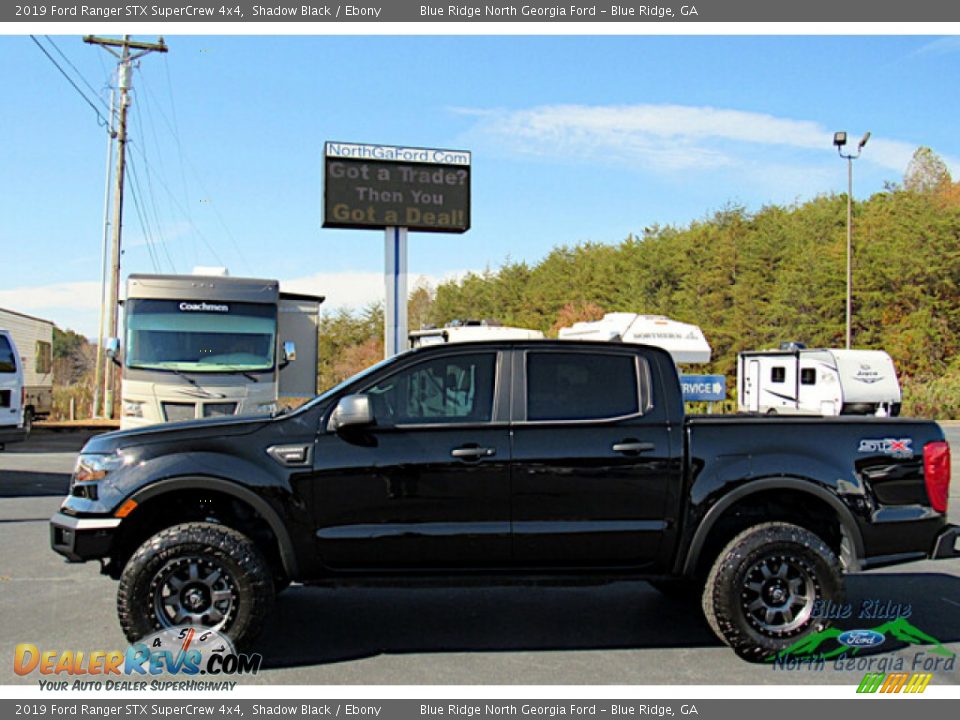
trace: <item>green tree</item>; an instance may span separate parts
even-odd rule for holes
[[[919,147],[915,152],[907,168],[904,178],[904,188],[909,191],[923,193],[941,191],[952,183],[950,173],[944,161],[928,147]]]

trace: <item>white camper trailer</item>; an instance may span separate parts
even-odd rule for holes
[[[527,339],[542,339],[544,336],[542,332],[530,329],[503,326],[489,320],[468,320],[448,322],[444,328],[429,328],[409,333],[410,348],[414,348],[448,342],[462,342],[486,340]]]
[[[575,323],[572,327],[561,328],[558,335],[559,339],[613,341],[618,341],[650,345],[662,348],[670,354],[676,364],[697,364],[710,362],[711,349],[701,329],[697,326],[673,320],[663,316],[643,315],[632,313],[607,313],[601,320]]]
[[[741,352],[738,357],[738,403],[740,412],[834,416],[851,414],[893,416],[900,413],[901,391],[892,359],[886,352],[874,350],[811,349],[792,344],[777,350]]]
[[[23,424],[28,434],[34,419],[41,419],[51,414],[53,403],[53,322],[9,310],[0,309],[0,329],[8,331],[13,343],[19,351],[24,387],[23,396]]]

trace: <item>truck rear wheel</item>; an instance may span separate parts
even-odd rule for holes
[[[131,557],[121,575],[117,598],[118,616],[125,635],[132,642],[159,630],[186,625],[215,628],[229,637],[238,648],[246,647],[258,634],[274,600],[274,576],[262,555],[251,540],[239,532],[225,526],[204,522],[191,522],[170,527],[149,538]]]
[[[818,601],[845,602],[845,592],[841,566],[836,554],[817,535],[799,526],[782,522],[772,522],[755,526],[740,533],[720,553],[707,578],[702,601],[704,614],[713,631],[742,658],[756,662],[764,660],[789,647],[802,638],[828,627],[830,622],[814,613]]]

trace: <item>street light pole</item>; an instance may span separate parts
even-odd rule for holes
[[[853,158],[846,155],[848,167],[847,219],[846,224],[846,317],[845,346],[847,350],[851,349],[852,331],[851,321],[852,315],[852,180]]]
[[[840,157],[846,159],[848,164],[847,220],[846,225],[847,240],[846,257],[846,320],[845,345],[846,349],[850,349],[852,344],[852,281],[853,277],[852,268],[852,194],[853,160],[859,158],[863,149],[872,134],[868,130],[858,144],[856,154],[842,152],[847,142],[847,132],[835,132],[833,143],[837,148]]]

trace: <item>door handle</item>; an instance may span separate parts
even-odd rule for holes
[[[494,456],[496,452],[494,448],[474,447],[461,447],[453,450],[451,452],[452,457],[460,459],[479,459],[483,457],[489,457]]]
[[[630,454],[648,452],[655,450],[655,444],[648,442],[624,441],[625,442],[616,443],[611,446],[613,451],[625,454]]]

